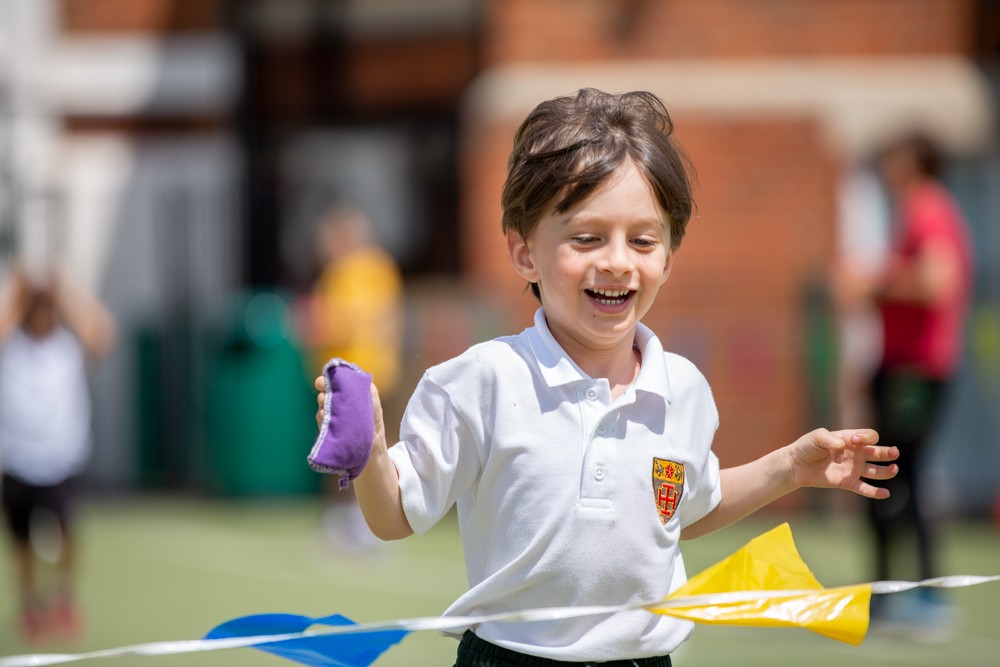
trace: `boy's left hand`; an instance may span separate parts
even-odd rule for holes
[[[898,465],[876,465],[897,459],[899,454],[897,447],[877,447],[878,434],[870,429],[853,429],[831,432],[824,429],[818,429],[801,437],[788,448],[790,482],[799,487],[843,488],[870,498],[883,499],[889,496],[889,490],[865,483],[862,478],[884,480],[894,477],[898,471]]]

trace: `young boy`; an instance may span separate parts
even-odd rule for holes
[[[878,446],[874,431],[813,432],[751,464],[721,471],[710,445],[719,420],[708,384],[691,362],[663,350],[657,337],[640,322],[668,277],[691,211],[692,197],[683,159],[671,139],[672,124],[660,99],[646,92],[613,96],[586,89],[539,105],[517,130],[502,201],[510,262],[541,301],[532,329],[475,346],[457,358],[428,370],[412,396],[401,427],[401,442],[387,448],[375,391],[376,433],[368,465],[356,481],[357,496],[372,531],[384,540],[423,534],[457,502],[470,589],[444,615],[476,615],[549,606],[620,604],[661,599],[687,580],[678,542],[722,528],[800,486],[842,487],[873,498],[887,496],[859,478],[886,479],[896,468],[872,463],[892,460],[897,453]],[[693,631],[691,622],[638,611],[550,622],[478,624],[464,633],[456,665],[554,665],[594,663],[669,666],[669,654]]]

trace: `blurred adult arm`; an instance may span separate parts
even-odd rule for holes
[[[835,267],[833,284],[835,300],[840,307],[849,308],[860,303],[883,300],[926,306],[933,306],[953,298],[962,285],[962,260],[958,249],[949,243],[927,243],[915,256],[908,258],[898,258],[881,274],[874,274],[853,268],[848,261],[842,261]]]
[[[293,315],[299,339],[309,348],[343,347],[351,342],[350,329],[344,325],[352,320],[340,304],[322,294],[312,293],[301,297],[296,300],[293,311]]]
[[[77,336],[88,353],[100,359],[110,352],[117,340],[117,325],[111,313],[97,297],[70,279],[64,270],[55,273],[55,298],[56,306],[66,324]]]
[[[962,262],[957,248],[947,243],[927,243],[915,257],[898,262],[889,269],[876,296],[882,299],[927,306],[931,306],[947,301],[962,287]]]
[[[20,266],[13,266],[0,289],[0,343],[6,340],[16,327],[20,325],[24,315],[26,288],[25,279]]]

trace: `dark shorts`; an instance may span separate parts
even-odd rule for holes
[[[74,494],[76,478],[70,478],[52,486],[40,486],[29,484],[4,473],[2,480],[2,505],[10,531],[18,542],[26,542],[29,538],[30,521],[33,512],[37,509],[43,508],[51,511],[65,528],[67,523],[70,501]]]
[[[489,643],[479,638],[471,631],[465,631],[459,647],[455,667],[564,667],[592,665],[596,667],[670,667],[671,661],[669,654],[664,656],[590,663],[586,662],[568,662],[527,655]]]

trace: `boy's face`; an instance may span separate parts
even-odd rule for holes
[[[665,214],[646,179],[631,162],[627,162],[592,194],[563,213],[554,212],[554,201],[526,241],[514,232],[508,233],[508,248],[511,262],[522,277],[539,285],[548,325],[557,341],[565,348],[599,352],[624,344],[631,345],[636,325],[652,305],[659,287],[669,276],[672,260]]]

